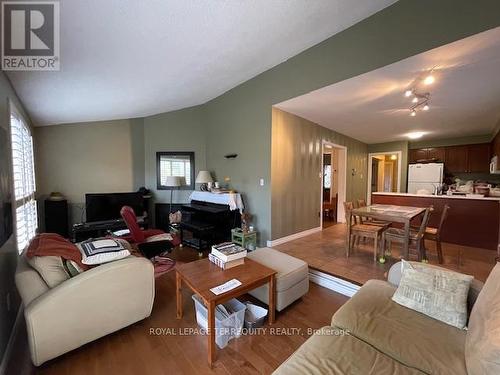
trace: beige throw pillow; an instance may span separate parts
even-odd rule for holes
[[[402,261],[402,276],[401,281],[392,299],[396,303],[458,328],[463,329],[467,323],[467,299],[468,293],[473,276],[466,275],[451,271],[423,266],[423,267],[413,266],[406,261]]]
[[[50,288],[54,288],[71,277],[64,266],[63,262],[61,257],[57,256],[35,256],[31,258],[26,258],[31,267],[35,269]]]

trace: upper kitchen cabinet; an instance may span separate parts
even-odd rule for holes
[[[444,162],[445,160],[445,148],[440,147],[436,147],[434,148],[427,148],[428,159],[431,160],[438,162]]]
[[[470,145],[446,147],[445,166],[448,173],[489,173],[490,151],[490,144],[473,144]]]
[[[427,149],[410,149],[409,151],[409,155],[408,159],[409,163],[416,163],[420,161],[428,159],[427,158]]]
[[[445,168],[447,172],[456,173],[468,173],[468,146],[453,146],[451,147],[446,147],[445,158]]]
[[[436,147],[432,148],[410,149],[409,152],[409,163],[416,163],[425,161],[426,162],[445,162],[445,149],[441,147]]]
[[[473,173],[489,173],[490,151],[490,144],[476,144],[474,145],[468,145],[468,172]]]

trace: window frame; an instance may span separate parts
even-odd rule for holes
[[[13,192],[12,196],[14,227],[14,232],[18,254],[22,254],[28,246],[30,242],[36,234],[39,228],[38,217],[38,203],[36,197],[37,192],[35,162],[35,151],[34,138],[31,126],[30,125],[24,116],[18,109],[15,104],[9,100],[9,121],[11,157],[12,185]],[[13,117],[17,119],[26,130],[30,138],[31,156],[31,160],[27,162],[32,166],[31,176],[33,187],[32,185],[33,191],[30,193],[21,197],[16,197],[16,188],[15,177],[16,173],[15,168],[13,136]],[[34,217],[25,219],[28,221],[25,224],[27,228],[26,230],[29,230],[30,224],[29,220],[31,219],[35,222],[31,223],[33,226],[32,237],[28,232],[27,243],[21,248],[19,240],[18,215],[18,209],[28,205],[34,206]],[[25,153],[25,149],[23,147],[23,153]],[[22,167],[26,167],[24,163]]]
[[[156,152],[156,164],[157,186],[157,190],[195,190],[195,153],[192,151],[178,151],[180,152],[172,151],[162,151],[160,152]],[[161,174],[160,161],[163,156],[184,156],[189,157],[190,163],[190,178],[191,182],[189,185],[185,185],[178,187],[168,187],[161,184]]]

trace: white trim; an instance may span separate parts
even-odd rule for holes
[[[316,233],[321,231],[322,227],[318,227],[310,229],[300,232],[274,240],[268,240],[266,244],[268,246],[266,247],[271,247],[275,246],[306,236]]]
[[[337,175],[339,177],[338,186],[337,216],[337,223],[346,223],[343,205],[338,203],[346,201],[347,191],[347,152],[348,150],[346,146],[340,145],[326,140],[322,140],[321,161],[321,169],[319,173],[321,182],[320,205],[320,228],[323,228],[323,173],[324,167],[323,160],[323,156],[325,145],[329,145],[334,149],[338,149],[338,163],[339,169]]]
[[[14,324],[12,328],[10,336],[0,365],[0,375],[5,375],[7,366],[11,357],[14,344],[15,340],[18,335],[19,327],[23,314],[23,309],[22,305],[19,306]]]
[[[321,286],[346,296],[351,297],[360,289],[360,286],[347,281],[325,273],[321,272],[317,270],[309,269],[309,280]]]
[[[387,151],[383,152],[369,153],[368,155],[367,188],[367,198],[366,200],[368,205],[371,204],[371,196],[372,190],[371,192],[372,169],[372,160],[374,156],[377,156],[390,154],[394,154],[398,155],[398,174],[397,189],[397,193],[401,192],[401,186],[402,164],[402,151]]]

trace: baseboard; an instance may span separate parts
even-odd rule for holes
[[[339,278],[333,276],[313,269],[309,269],[309,280],[321,286],[346,296],[351,297],[360,289],[360,286]]]
[[[267,241],[267,247],[271,247],[285,243],[306,236],[316,233],[321,231],[321,227],[318,227],[310,229],[300,232],[284,237],[278,239],[272,240]]]
[[[0,366],[0,375],[5,375],[7,366],[9,363],[15,341],[18,334],[19,326],[22,320],[23,316],[23,309],[22,304],[18,310],[14,324],[3,356]]]

